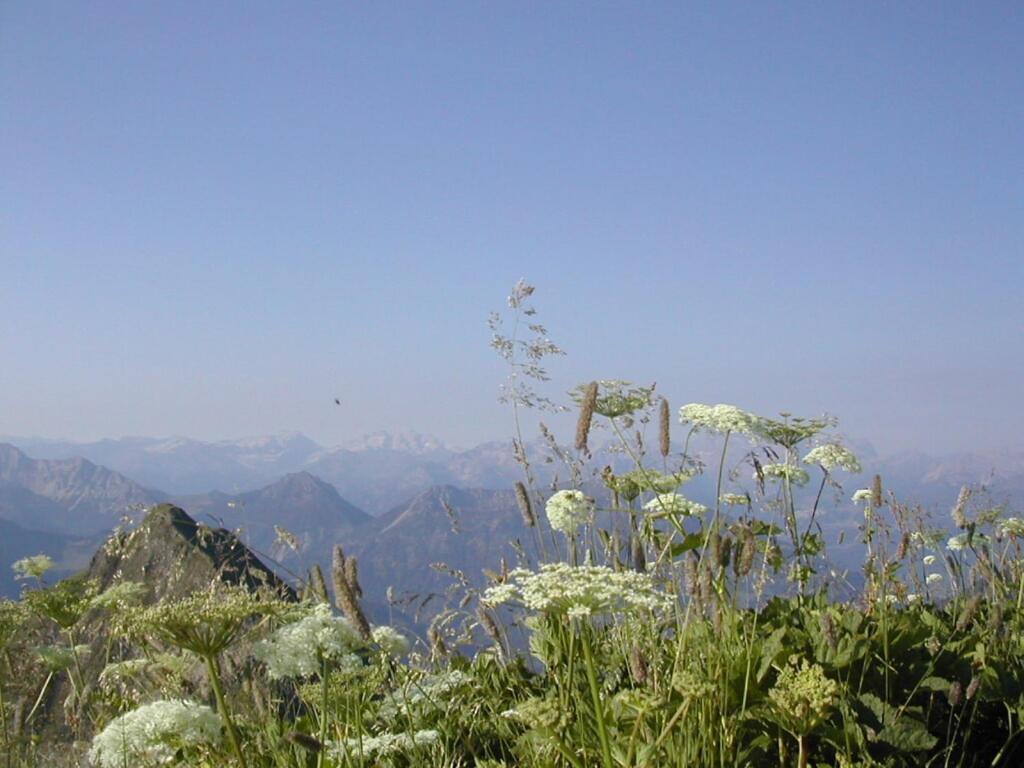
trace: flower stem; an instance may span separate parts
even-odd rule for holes
[[[327,743],[326,739],[327,733],[328,688],[328,678],[329,674],[328,661],[326,657],[321,654],[321,680],[322,692],[320,718],[320,728],[319,739],[321,747],[317,754],[317,768],[323,768],[324,758],[327,747]]]
[[[587,627],[581,626],[581,637],[586,667],[586,671],[590,689],[602,752],[602,762],[605,768],[614,768],[601,698],[595,668],[592,650]]]
[[[248,768],[247,762],[242,751],[237,730],[229,711],[221,683],[216,657],[212,655],[203,655],[214,692],[219,712],[227,733],[230,744],[239,761],[241,768]]]

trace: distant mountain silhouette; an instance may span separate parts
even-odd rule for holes
[[[57,460],[40,460],[30,458],[12,445],[0,443],[0,517],[33,529],[73,535],[86,535],[109,531],[135,505],[149,506],[166,499],[165,494],[147,489],[117,472],[95,464],[81,457]]]

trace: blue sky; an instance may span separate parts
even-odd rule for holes
[[[730,402],[762,412],[836,413],[846,431],[887,451],[1021,447],[1024,367],[1024,8],[1020,4],[654,3],[31,3],[0,5],[0,386],[4,394],[0,432],[83,439],[130,434],[180,434],[212,439],[297,429],[330,444],[374,429],[417,429],[462,444],[509,435],[511,417],[494,399],[503,369],[488,346],[487,318],[521,276],[536,284],[539,315],[569,355],[551,363],[553,395],[592,377],[655,381],[672,402]]]

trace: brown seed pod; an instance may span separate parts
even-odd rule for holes
[[[577,424],[575,448],[580,451],[589,454],[587,443],[589,433],[598,396],[598,385],[596,381],[589,384],[585,392],[581,405],[579,417]]]
[[[660,452],[663,457],[667,457],[670,452],[670,412],[668,400],[663,397],[660,402],[659,419],[659,424]]]
[[[520,481],[515,483],[515,493],[517,502],[524,524],[528,527],[535,527],[537,522],[527,490],[523,483]]]

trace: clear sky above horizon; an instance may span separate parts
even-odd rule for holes
[[[298,429],[327,444],[375,430],[419,430],[462,445],[511,434],[511,414],[495,400],[504,369],[489,345],[486,321],[521,276],[535,284],[539,318],[569,355],[550,361],[552,395],[595,377],[654,381],[671,402],[729,402],[764,413],[836,414],[848,434],[869,440],[882,451],[1023,447],[1024,303],[1024,6],[1018,3],[789,4],[32,2],[0,4],[0,433],[82,439],[137,434],[223,438]]]

